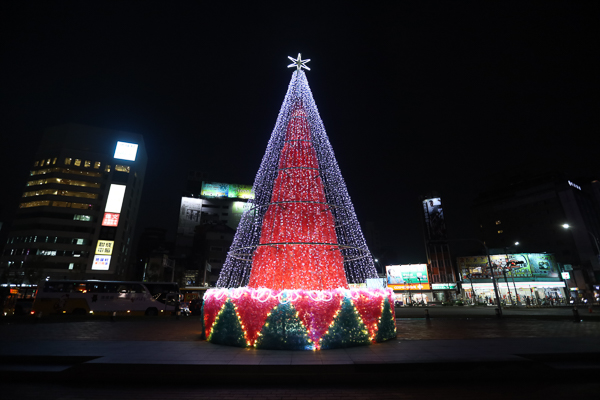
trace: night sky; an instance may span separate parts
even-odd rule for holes
[[[0,5],[1,131],[0,166],[4,172],[0,206],[0,221],[10,224],[38,143],[45,128],[71,122],[143,134],[149,158],[138,232],[148,226],[166,227],[172,240],[175,234],[180,198],[188,169],[210,172],[217,181],[253,184],[292,74],[287,56],[310,58],[308,80],[362,226],[373,224],[385,246],[375,255],[390,263],[425,262],[419,196],[436,191],[443,197],[449,237],[474,237],[469,211],[473,198],[481,188],[494,182],[490,176],[507,169],[564,170],[575,180],[583,176],[600,177],[598,154],[598,10],[594,1],[495,2],[406,1],[387,6],[373,2],[253,2],[5,1]]]

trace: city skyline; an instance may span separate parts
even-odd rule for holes
[[[141,134],[146,142],[149,161],[137,232],[148,226],[164,226],[174,239],[180,200],[188,170],[203,170],[228,183],[252,184],[291,74],[288,56],[310,58],[308,77],[363,231],[373,225],[389,249],[388,257],[398,263],[417,263],[425,260],[419,197],[436,190],[442,198],[450,238],[470,235],[470,202],[489,176],[525,166],[536,171],[564,170],[575,181],[582,176],[600,176],[597,162],[593,162],[596,130],[592,53],[597,40],[592,33],[592,5],[567,3],[459,4],[409,2],[387,8],[354,4],[339,9],[332,5],[294,9],[240,6],[230,10],[220,6],[117,3],[68,4],[62,7],[36,2],[1,5],[6,40],[1,44],[6,62],[1,66],[6,87],[1,96],[6,116],[2,124],[3,142],[0,160],[3,170],[16,171],[6,179],[0,209],[0,222],[9,223],[22,193],[27,171],[45,129],[70,122]]]

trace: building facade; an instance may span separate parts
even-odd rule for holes
[[[36,281],[46,278],[95,279],[117,279],[126,278],[132,256],[132,243],[146,170],[147,158],[143,137],[137,134],[103,129],[75,124],[68,124],[52,128],[46,131],[32,162],[15,218],[9,231],[0,262],[6,281]]]
[[[187,286],[210,286],[215,284],[232,242],[235,232],[243,214],[249,205],[248,200],[253,198],[252,187],[248,185],[244,185],[202,181],[200,185],[196,180],[190,179],[190,176],[206,176],[198,173],[188,175],[188,188],[185,192],[186,196],[182,197],[177,230],[175,258],[185,271],[185,280]],[[197,183],[190,186],[190,181]]]
[[[493,253],[525,252],[554,254],[560,273],[568,272],[569,278],[567,284],[574,298],[588,298],[593,296],[600,279],[600,271],[598,238],[600,234],[600,182],[591,179],[571,180],[561,173],[548,173],[532,175],[522,173],[499,180],[494,188],[480,194],[475,201],[473,208],[474,216],[478,226],[480,238]],[[514,245],[518,242],[518,248]]]

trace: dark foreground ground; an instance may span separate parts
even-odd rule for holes
[[[200,340],[200,322],[198,317],[164,318],[96,319],[50,318],[41,320],[4,318],[0,323],[0,394],[1,398],[76,399],[188,399],[192,398],[223,399],[257,398],[340,399],[384,398],[417,399],[442,397],[452,399],[562,398],[597,397],[600,392],[600,310],[580,310],[581,322],[575,322],[571,308],[505,310],[503,319],[496,318],[493,308],[430,307],[428,320],[423,308],[400,308],[396,310],[398,337],[394,340],[372,346],[314,352],[303,352],[245,349],[215,345]]]

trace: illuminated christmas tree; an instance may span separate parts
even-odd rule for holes
[[[386,289],[365,289],[365,280],[377,277],[372,257],[367,247],[345,185],[310,90],[303,68],[309,69],[299,55],[292,65],[296,67],[253,187],[255,198],[249,202],[249,208],[243,215],[217,284],[218,289],[210,289],[205,296],[205,319],[207,337],[213,342],[232,343],[231,337],[219,339],[219,332],[234,333],[235,327],[224,329],[224,322],[219,322],[217,332],[212,328],[219,313],[232,301],[246,345],[264,347],[270,342],[274,348],[320,348],[320,341],[330,330],[336,334],[326,336],[327,348],[363,344],[367,342],[387,340],[396,333],[377,334],[386,297],[389,304],[393,304],[391,291]],[[280,340],[274,340],[275,332],[285,332]],[[289,327],[282,331],[273,331],[272,326]],[[386,319],[394,319],[393,313],[386,313]],[[356,331],[365,336],[356,340]],[[343,317],[336,318],[343,306]],[[261,338],[261,331],[269,335]]]

